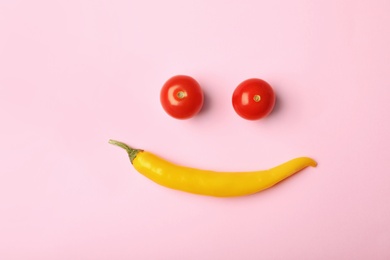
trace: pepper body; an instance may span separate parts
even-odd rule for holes
[[[309,166],[315,167],[317,164],[313,159],[306,157],[302,157],[296,158],[268,170],[243,172],[221,172],[199,169],[177,165],[149,152],[140,150],[135,150],[120,142],[110,140],[110,143],[117,145],[127,150],[134,168],[140,173],[155,182],[166,187],[196,194],[220,197],[228,197],[241,196],[253,194],[268,188]]]

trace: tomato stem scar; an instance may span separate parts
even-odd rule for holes
[[[254,95],[253,99],[255,102],[259,102],[261,100],[261,96],[257,94],[255,95]]]
[[[185,96],[185,92],[184,91],[180,91],[177,93],[177,97],[180,99],[184,98]]]

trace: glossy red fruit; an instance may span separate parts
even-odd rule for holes
[[[203,92],[200,86],[196,80],[189,76],[183,75],[178,75],[169,79],[163,86],[160,93],[160,101],[164,110],[171,116],[178,119],[187,119],[192,117],[196,115],[201,109],[203,105],[204,97]]]
[[[272,110],[275,104],[275,94],[272,88],[266,81],[257,78],[253,78],[244,81],[238,85],[233,94],[232,101],[233,107],[237,114],[246,119],[251,120],[255,120],[260,119],[268,115]]]

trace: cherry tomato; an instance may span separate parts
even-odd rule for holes
[[[266,82],[264,80],[253,78],[244,81],[238,85],[233,94],[232,101],[233,106],[237,114],[246,119],[251,120],[256,120],[264,117],[268,115],[272,110],[274,106],[275,102],[275,95],[273,90],[271,86]]]
[[[160,101],[164,110],[171,116],[178,119],[185,119],[190,118],[197,114],[201,109],[203,105],[204,98],[202,90],[200,86],[196,80],[189,76],[182,75],[178,75],[169,79],[163,86],[160,93]]]

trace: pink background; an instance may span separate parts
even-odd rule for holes
[[[339,259],[390,259],[390,137],[389,103],[390,85],[390,2],[386,0],[276,1],[178,1],[99,1],[1,0],[0,5],[0,91],[1,144],[0,151],[0,259]],[[133,169],[124,151],[107,143],[111,137],[160,155],[179,164],[217,170],[242,170],[265,169],[298,156],[311,156],[319,162],[318,168],[309,168],[271,189],[252,196],[228,199],[198,196],[168,189],[152,183]],[[198,80],[206,94],[206,105],[197,117],[184,121],[173,119],[164,112],[159,102],[159,91],[165,81],[175,74],[187,74]],[[231,94],[240,82],[251,77],[263,78],[273,86],[277,95],[277,105],[271,116],[259,121],[247,121],[236,115],[231,105]]]

